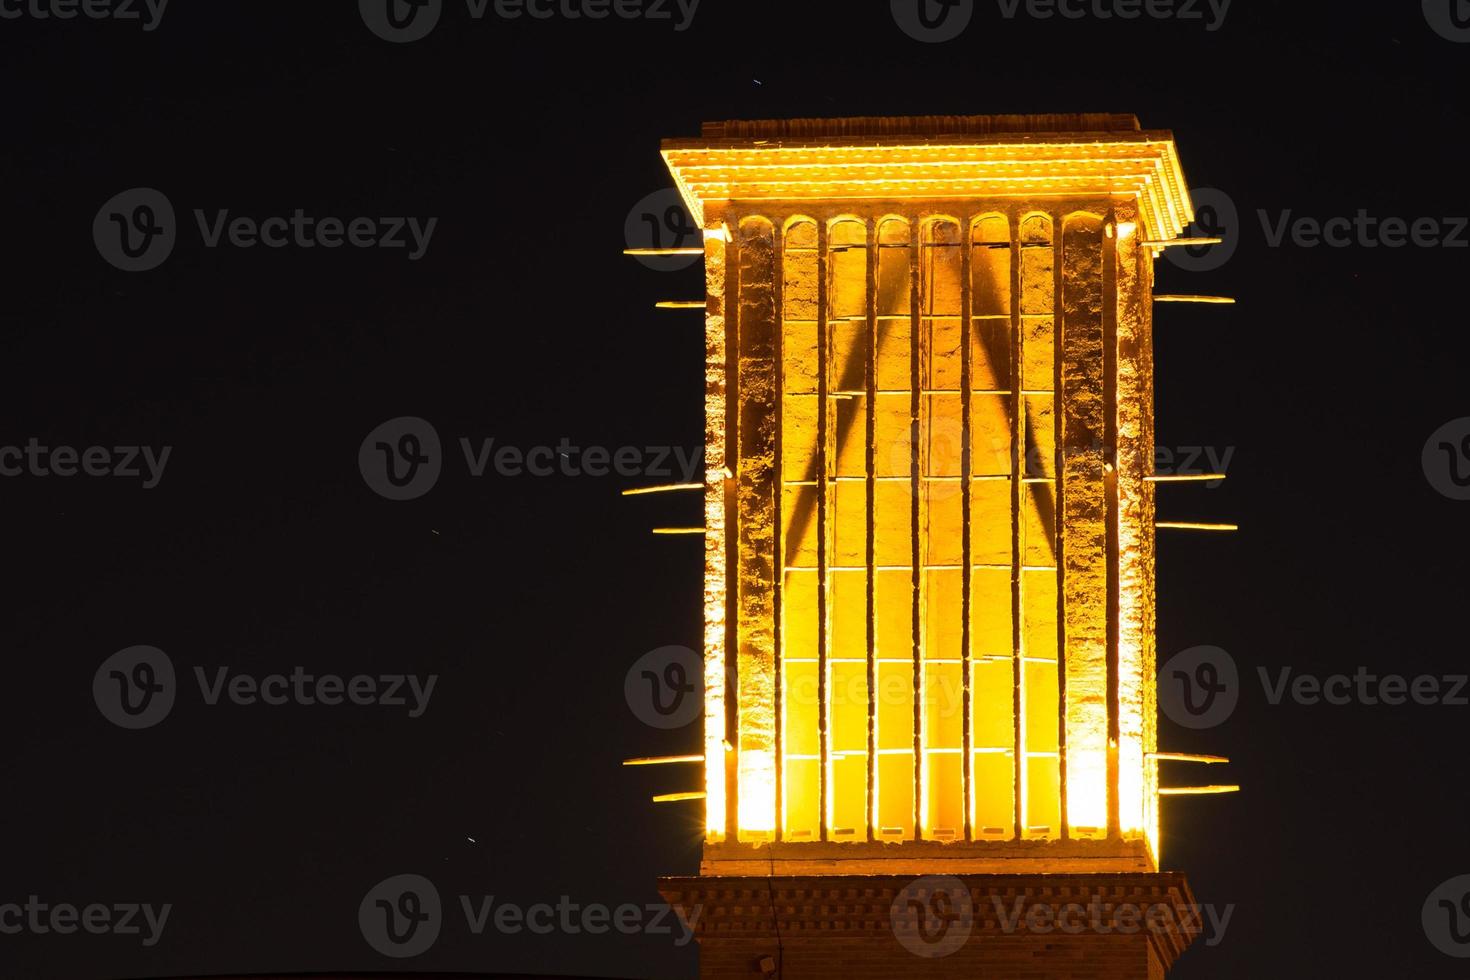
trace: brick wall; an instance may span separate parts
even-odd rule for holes
[[[1126,874],[966,875],[955,877],[859,876],[663,879],[660,890],[692,925],[700,944],[702,978],[782,978],[786,980],[980,977],[1013,980],[1160,980],[1200,928],[1190,888],[1180,874]]]

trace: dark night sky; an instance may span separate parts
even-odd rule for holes
[[[718,118],[1004,112],[1136,112],[1146,128],[1173,129],[1191,185],[1225,189],[1239,209],[1238,250],[1221,270],[1194,274],[1159,263],[1161,291],[1233,294],[1238,307],[1161,307],[1156,322],[1159,443],[1235,449],[1224,488],[1163,487],[1160,517],[1242,523],[1239,536],[1166,535],[1160,542],[1159,656],[1207,643],[1230,650],[1243,676],[1240,706],[1226,724],[1198,733],[1163,723],[1166,748],[1231,756],[1228,771],[1169,770],[1172,781],[1238,781],[1241,795],[1165,802],[1165,866],[1187,872],[1200,902],[1236,906],[1222,943],[1189,951],[1174,977],[1462,976],[1426,939],[1419,908],[1441,881],[1470,871],[1462,752],[1470,707],[1269,705],[1255,671],[1465,673],[1466,508],[1432,489],[1419,458],[1431,431],[1470,412],[1464,294],[1469,249],[1269,246],[1257,215],[1463,216],[1469,48],[1430,31],[1418,4],[1236,3],[1218,32],[1198,22],[1007,19],[985,2],[960,40],[922,45],[901,33],[884,3],[705,0],[687,32],[661,21],[471,20],[456,0],[428,39],[392,46],[368,33],[352,2],[171,4],[156,31],[113,21],[0,20],[4,284],[0,308],[0,446],[172,446],[163,480],[0,478],[0,520],[9,570],[0,692],[0,901],[173,903],[158,945],[123,936],[0,935],[4,977],[124,978],[220,973],[401,969],[694,977],[694,952],[660,936],[472,936],[458,918],[422,958],[398,964],[370,950],[356,926],[357,903],[376,881],[407,871],[430,876],[449,905],[462,893],[513,902],[652,903],[656,875],[696,870],[698,804],[652,806],[651,794],[695,787],[693,770],[622,770],[622,757],[698,750],[696,730],[657,732],[632,716],[621,692],[627,667],[649,649],[699,643],[700,550],[695,538],[654,539],[651,526],[699,523],[697,499],[618,498],[639,479],[470,477],[456,444],[696,447],[701,442],[702,346],[698,313],[654,313],[655,300],[699,296],[700,271],[655,272],[619,255],[629,209],[668,182],[657,144]],[[425,258],[380,249],[205,249],[192,209],[247,215],[438,216]],[[439,675],[430,708],[205,705],[192,671],[288,672],[298,664],[313,673]],[[170,718],[148,731],[124,731],[102,718],[90,694],[93,673],[110,653],[141,643],[166,650],[185,683]],[[99,257],[89,229],[104,200],[138,185],[163,190],[184,222],[174,255],[151,273],[118,272]],[[398,415],[430,419],[450,451],[440,483],[420,500],[390,503],[366,487],[355,458],[368,431]]]

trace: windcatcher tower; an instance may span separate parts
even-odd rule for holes
[[[1160,872],[1154,645],[1153,260],[1194,218],[1171,133],[1142,130],[1128,114],[758,121],[705,124],[701,138],[666,140],[662,151],[689,210],[704,230],[707,286],[704,761],[706,845],[699,877],[662,879],[663,893],[698,923],[703,976],[1081,976],[1160,977],[1190,939],[1190,922],[1129,932],[1037,930],[1004,919],[1016,908],[1091,902],[1188,906],[1183,876]]]

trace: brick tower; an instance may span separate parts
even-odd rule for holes
[[[666,140],[662,152],[706,242],[705,846],[700,876],[661,879],[661,891],[698,926],[703,977],[1161,977],[1198,929],[1186,880],[1160,870],[1154,648],[1153,259],[1194,217],[1171,133],[1144,130],[1127,114],[752,121],[705,124],[701,138]]]

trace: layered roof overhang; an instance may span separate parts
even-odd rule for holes
[[[701,138],[665,140],[661,151],[691,213],[704,226],[707,207],[770,202],[1109,198],[1136,202],[1146,238],[1160,240],[1177,238],[1195,218],[1173,137],[1169,131],[1143,131],[1131,115],[1089,115],[912,117],[706,122]]]

